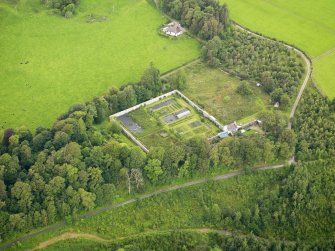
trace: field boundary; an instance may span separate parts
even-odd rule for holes
[[[179,96],[204,117],[214,124],[217,127],[222,131],[225,131],[225,126],[220,123],[216,118],[204,110],[196,104],[190,99],[181,92],[178,89],[174,90],[156,97],[149,100],[141,103],[129,108],[109,116],[109,120],[111,121],[136,110],[141,108],[159,101],[163,99],[171,96],[175,94]],[[128,130],[126,129],[124,125],[121,124],[121,127],[124,133],[137,145],[145,152],[148,153],[149,149]]]
[[[313,58],[312,59],[313,62],[317,61],[323,58],[324,57],[325,57],[333,53],[334,51],[335,53],[335,47],[333,48],[332,48],[324,52]]]

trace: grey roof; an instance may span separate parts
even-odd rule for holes
[[[184,27],[183,29],[179,22],[173,21],[172,22],[168,24],[168,26],[164,28],[164,31],[167,32],[176,33],[176,34],[180,32],[184,32]]]
[[[183,109],[178,111],[173,114],[177,116],[185,112],[190,112],[189,109],[185,108]]]
[[[236,123],[235,122],[227,125],[227,130],[231,132],[234,132],[238,130],[238,127]]]

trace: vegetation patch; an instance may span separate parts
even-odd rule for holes
[[[254,115],[255,119],[263,110],[271,109],[270,99],[269,95],[265,94],[256,84],[247,83],[253,93],[250,95],[245,96],[238,93],[238,88],[240,84],[240,80],[224,72],[219,69],[211,68],[202,63],[197,63],[183,69],[183,73],[186,79],[187,85],[183,91],[184,93],[198,104],[204,109],[217,118],[221,123],[226,124]],[[174,78],[174,76],[170,76],[169,81]],[[251,120],[245,122],[250,122],[253,118]]]

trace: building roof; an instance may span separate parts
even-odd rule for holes
[[[173,114],[177,116],[182,114],[185,113],[190,113],[189,109],[185,108],[183,109],[178,111]]]
[[[173,21],[170,23],[165,27],[163,29],[164,32],[169,33],[177,34],[182,33],[186,30],[183,28],[182,27],[179,22],[175,21]]]
[[[224,132],[221,132],[218,134],[219,138],[223,139],[224,138],[228,137],[229,135],[227,131],[222,131]]]
[[[236,132],[238,129],[239,128],[237,124],[235,123],[237,122],[234,122],[230,124],[224,126],[224,130],[230,132]]]

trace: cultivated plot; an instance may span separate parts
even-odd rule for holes
[[[177,95],[172,95],[148,106],[144,106],[136,110],[121,116],[118,118],[125,127],[139,140],[148,148],[155,146],[165,146],[171,143],[177,143],[188,139],[195,136],[205,137],[208,138],[217,134],[220,130],[209,120],[205,118],[200,114],[189,104],[187,102]]]

